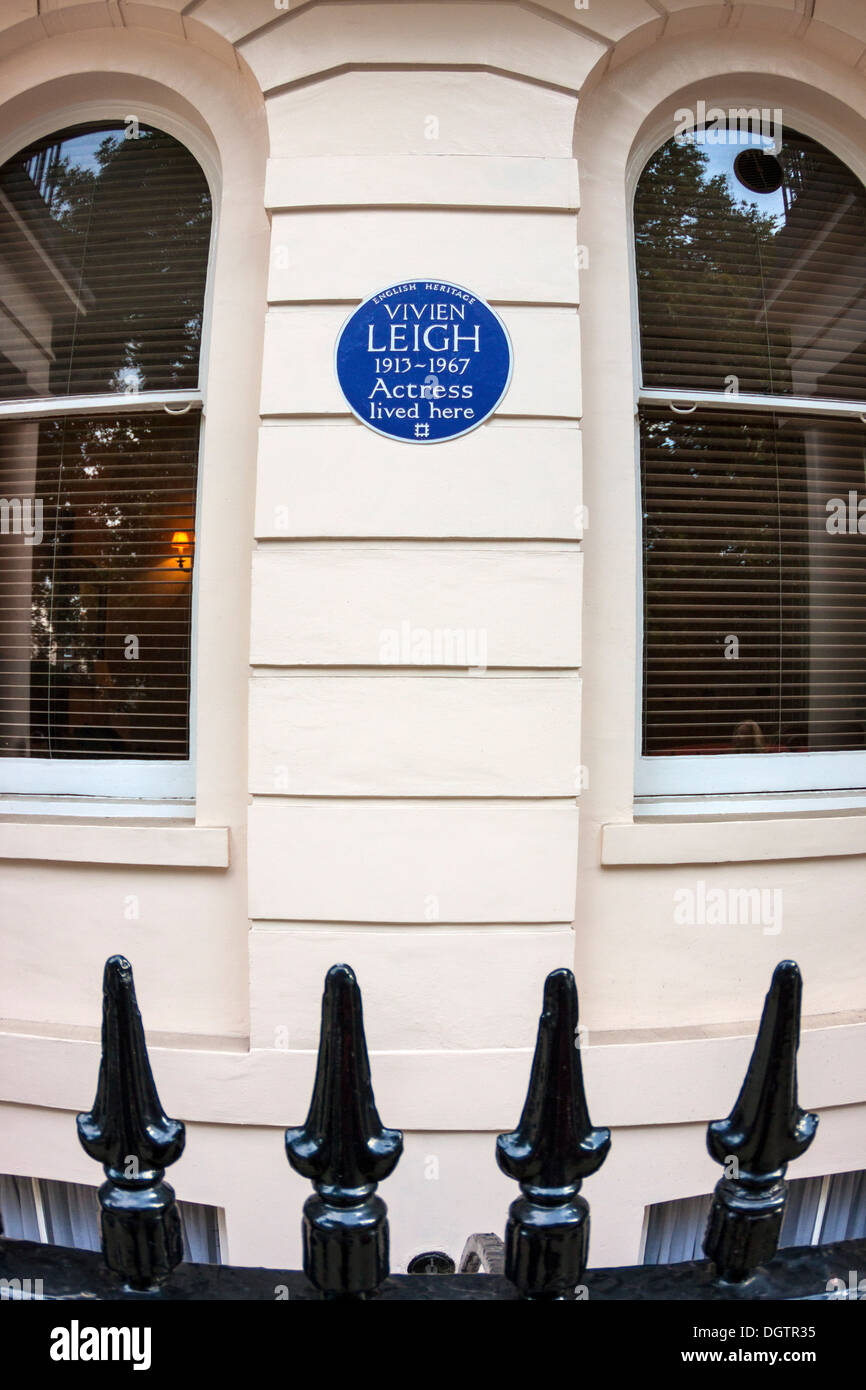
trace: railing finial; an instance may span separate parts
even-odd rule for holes
[[[392,1172],[402,1152],[403,1133],[383,1127],[375,1105],[363,1021],[361,994],[353,971],[343,963],[328,970],[323,997],[320,1040],[314,1089],[305,1126],[286,1130],[286,1149],[289,1162],[298,1173],[312,1181],[316,1192],[305,1201],[303,1230],[304,1270],[311,1282],[326,1296],[359,1298],[373,1292],[389,1273],[387,1207],[375,1191],[377,1184]]]
[[[99,1190],[103,1250],[106,1264],[130,1289],[156,1291],[182,1259],[182,1236],[173,1187],[163,1181],[165,1168],[180,1158],[185,1142],[185,1125],[164,1115],[151,1070],[130,962],[117,954],[106,961],[103,979],[102,1051],[96,1095],[91,1111],[77,1115],[78,1137],[87,1154],[102,1163],[108,1180]]]
[[[819,1118],[798,1106],[796,1058],[799,1044],[802,981],[798,965],[788,959],[776,965],[746,1076],[734,1107],[726,1119],[709,1123],[706,1142],[712,1158],[726,1169],[716,1187],[704,1241],[704,1252],[715,1264],[719,1279],[739,1284],[776,1253],[787,1197],[785,1174],[788,1163],[804,1153],[814,1138]]]
[[[589,1206],[579,1192],[582,1180],[599,1169],[610,1149],[610,1130],[592,1128],[585,1093],[579,1047],[577,991],[572,971],[560,968],[547,976],[529,1087],[517,1130],[497,1137],[496,1153],[500,1168],[520,1183],[523,1195],[511,1204],[506,1232],[506,1274],[526,1299],[572,1299],[586,1267],[589,1237]]]

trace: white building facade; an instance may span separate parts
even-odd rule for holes
[[[866,941],[860,895],[866,850],[866,775],[856,751],[817,771],[793,751],[778,776],[769,757],[722,759],[735,773],[646,779],[640,736],[644,640],[641,490],[634,424],[641,380],[632,206],[639,175],[687,109],[773,110],[866,182],[866,12],[857,0],[588,0],[274,4],[272,0],[1,0],[0,165],[55,131],[134,119],[185,146],[208,180],[213,212],[198,384],[169,408],[202,410],[191,585],[190,760],[180,772],[37,756],[0,759],[0,1174],[96,1185],[101,1175],[78,1147],[73,1115],[89,1106],[96,1085],[102,963],[115,952],[131,960],[163,1106],[188,1126],[187,1152],[169,1176],[182,1201],[218,1208],[222,1258],[238,1264],[298,1266],[303,1185],[286,1164],[280,1131],[304,1119],[312,1082],[323,974],[337,960],[351,964],[362,988],[376,1095],[383,1123],[404,1129],[407,1149],[387,1188],[395,1270],[423,1249],[458,1254],[471,1231],[501,1230],[515,1187],[495,1168],[494,1135],[519,1119],[546,973],[565,964],[577,974],[592,1120],[615,1131],[611,1157],[585,1189],[593,1210],[592,1265],[639,1261],[649,1206],[710,1192],[719,1174],[705,1151],[704,1127],[734,1103],[773,966],[793,957],[805,976],[799,1098],[822,1115],[818,1138],[791,1176],[822,1177],[861,1170],[866,1112]],[[333,373],[334,342],[352,308],[380,288],[420,274],[470,287],[502,316],[514,348],[514,379],[494,418],[459,440],[423,448],[382,438],[353,419]],[[751,904],[716,919],[708,900]]]

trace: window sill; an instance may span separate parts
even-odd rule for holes
[[[163,819],[115,822],[103,820],[39,817],[24,819],[0,816],[0,859],[81,863],[100,865],[130,865],[224,869],[229,866],[229,833],[227,827],[203,827]]]
[[[732,863],[866,855],[866,812],[845,815],[817,814],[811,816],[791,815],[781,818],[762,819],[753,815],[747,818],[657,819],[621,824],[607,824],[602,827],[601,864],[609,867]]]

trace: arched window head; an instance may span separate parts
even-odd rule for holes
[[[642,372],[640,420],[643,515],[644,667],[639,791],[645,794],[772,791],[866,786],[866,469],[866,191],[849,168],[813,138],[786,128],[772,139],[729,122],[672,137],[649,161],[637,185],[634,210]]]
[[[735,388],[744,393],[866,400],[866,191],[846,165],[813,139],[785,128],[777,150],[765,137],[728,129],[695,131],[669,140],[649,161],[638,184],[635,202],[635,228],[644,386],[722,393]]]
[[[10,323],[3,351],[0,399],[193,389],[198,387],[202,319],[211,219],[211,200],[204,174],[192,155],[167,133],[131,121],[80,125],[33,143],[0,168],[0,238],[6,314],[16,320],[21,335],[16,343]]]
[[[0,167],[0,593],[5,631],[0,660],[0,790],[172,794],[191,792],[189,724],[192,602],[201,393],[199,377],[203,311],[211,230],[211,198],[203,171],[189,152],[173,136],[131,118],[77,125],[36,141]],[[91,775],[80,765],[94,760],[123,766]]]

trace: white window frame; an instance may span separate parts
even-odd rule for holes
[[[28,799],[37,796],[83,798],[82,804],[57,803],[52,814],[89,814],[97,802],[116,801],[120,812],[125,803],[147,801],[166,803],[167,810],[193,803],[196,795],[196,755],[198,647],[198,565],[192,565],[189,683],[189,758],[184,760],[0,758],[0,815],[28,810]],[[0,402],[0,420],[49,418],[55,415],[112,415],[163,410],[170,414],[194,411],[200,415],[196,493],[196,519],[201,512],[206,404],[203,385],[207,378],[219,196],[217,170],[196,128],[144,102],[133,102],[142,122],[165,132],[182,144],[199,164],[211,195],[211,220],[199,359],[199,386],[193,390],[150,391],[16,399]],[[38,139],[83,123],[98,121],[126,121],[130,102],[82,103],[62,108],[13,133],[0,143],[0,165]],[[152,816],[157,808],[153,806],[140,812]]]
[[[866,806],[866,750],[816,753],[726,754],[647,756],[643,755],[643,703],[645,680],[645,611],[643,581],[643,551],[642,466],[637,413],[642,405],[670,405],[684,412],[698,406],[739,413],[749,411],[856,418],[866,424],[866,411],[863,403],[831,399],[740,393],[735,396],[718,392],[643,387],[643,358],[640,331],[634,212],[634,193],[647,162],[661,146],[657,146],[644,161],[630,197],[629,212],[633,332],[636,383],[635,424],[637,486],[638,602],[637,625],[637,668],[639,675],[636,692],[635,797],[639,804],[643,798],[743,796],[767,793],[819,793],[829,791],[856,791],[858,804]],[[641,806],[646,814],[671,814],[670,804],[663,810],[648,801]],[[789,123],[809,135],[808,121],[797,123],[796,118]],[[813,136],[824,144],[823,135]]]

